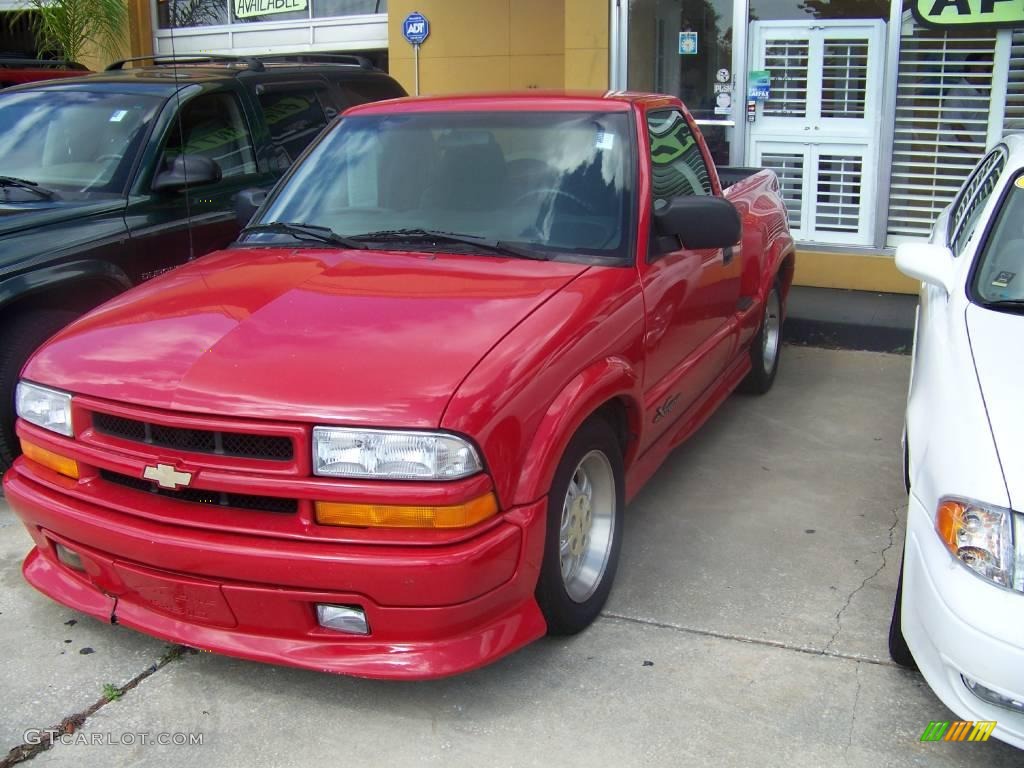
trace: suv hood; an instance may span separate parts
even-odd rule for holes
[[[65,329],[33,356],[22,373],[26,379],[74,393],[162,409],[259,418],[375,426],[436,427],[451,396],[468,373],[501,338],[540,305],[588,268],[583,265],[472,255],[414,254],[397,252],[251,248],[222,250],[119,296]]]
[[[971,303],[966,312],[967,325],[979,383],[983,394],[993,436],[1006,482],[1011,504],[1017,510],[1024,510],[1024,400],[1021,396],[1021,383],[1024,379],[1024,348],[1019,341],[1024,335],[1024,315],[997,312]]]

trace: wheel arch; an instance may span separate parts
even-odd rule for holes
[[[131,287],[133,283],[121,269],[110,263],[96,260],[80,260],[20,274],[0,282],[0,319],[7,319],[16,313],[50,309],[69,310],[83,313]]]
[[[529,503],[547,494],[564,451],[581,425],[594,416],[605,418],[612,427],[622,451],[624,467],[628,468],[635,458],[642,418],[639,375],[627,361],[621,358],[611,357],[596,362],[576,375],[552,400],[534,433],[534,437],[526,450],[520,474],[512,496],[516,504]]]

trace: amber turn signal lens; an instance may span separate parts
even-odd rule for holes
[[[470,527],[496,514],[498,510],[497,502],[492,492],[463,504],[450,506],[417,506],[383,505],[325,502],[319,501],[315,503],[316,521],[324,525],[358,527],[449,529]]]
[[[950,551],[956,554],[959,546],[958,539],[958,533],[963,523],[964,506],[958,502],[950,500],[945,500],[940,504],[937,514],[935,525],[941,539]]]
[[[62,475],[75,479],[79,479],[79,469],[76,461],[48,450],[22,439],[21,444],[22,453],[29,459]]]

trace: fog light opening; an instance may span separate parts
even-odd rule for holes
[[[84,564],[79,554],[59,543],[54,544],[58,560],[67,566],[73,569],[81,572],[85,572]]]
[[[360,607],[326,604],[316,604],[318,624],[322,627],[336,631],[352,634],[368,635],[370,630],[364,611]]]
[[[1024,700],[1006,696],[986,687],[975,681],[961,674],[962,680],[967,688],[979,698],[985,702],[1017,712],[1024,713]]]

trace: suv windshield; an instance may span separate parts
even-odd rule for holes
[[[279,222],[319,227],[374,248],[393,250],[475,250],[465,238],[477,238],[492,245],[489,252],[526,255],[527,250],[556,258],[565,254],[622,259],[627,257],[630,226],[631,147],[626,113],[506,112],[470,113],[448,112],[359,116],[343,119],[298,166],[255,225]],[[245,234],[246,242],[279,242],[291,235],[263,230]],[[442,234],[464,236],[458,243]]]
[[[0,202],[37,202],[42,199],[85,200],[116,196],[123,193],[135,158],[142,144],[146,129],[162,101],[157,97],[55,89],[0,94],[0,175],[23,183],[8,182],[0,186]]]
[[[993,229],[988,238],[975,268],[974,289],[975,296],[983,303],[994,307],[1019,305],[1024,307],[1024,172],[1012,183],[1003,200]]]

